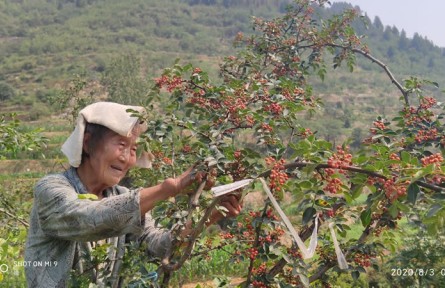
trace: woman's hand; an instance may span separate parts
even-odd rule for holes
[[[223,215],[223,213],[217,210],[214,211],[210,217],[209,221],[209,225],[214,223],[224,218],[226,218],[235,217],[239,215],[242,209],[242,204],[240,201],[240,196],[236,194],[229,194],[221,197],[223,197],[223,198],[220,203],[220,206],[222,206],[226,208],[226,210]]]
[[[207,173],[203,171],[196,171],[195,166],[192,166],[179,176],[180,177],[175,178],[176,188],[176,194],[187,194],[195,192],[199,186],[204,180],[206,181],[205,185],[204,190],[208,190],[212,188],[215,182],[214,177],[211,172]]]

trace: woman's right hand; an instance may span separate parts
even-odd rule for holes
[[[175,179],[177,184],[177,194],[187,194],[195,192],[203,181],[207,181],[205,185],[204,190],[208,190],[212,188],[215,183],[214,176],[212,172],[208,173],[203,171],[196,171],[196,166],[192,166],[179,176]]]

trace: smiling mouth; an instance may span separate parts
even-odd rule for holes
[[[112,165],[111,168],[118,171],[123,172],[123,169],[119,167],[115,166]]]

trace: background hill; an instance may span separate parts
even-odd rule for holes
[[[251,28],[252,16],[272,18],[284,12],[291,0],[130,0],[126,1],[110,0],[57,0],[9,1],[1,0],[0,7],[0,112],[18,111],[20,118],[32,125],[42,127],[54,138],[55,146],[64,138],[66,127],[66,118],[49,118],[56,109],[48,103],[77,75],[82,75],[83,79],[88,79],[91,93],[119,93],[129,95],[128,90],[142,95],[152,77],[159,74],[162,69],[171,65],[177,57],[184,62],[191,62],[210,72],[216,78],[219,60],[236,52],[231,43],[237,32],[254,33]],[[326,80],[313,79],[314,93],[324,98],[326,105],[325,109],[313,127],[330,140],[339,141],[349,137],[359,141],[370,120],[377,114],[390,115],[399,108],[398,92],[378,66],[358,56],[358,66],[353,73],[341,67],[334,73],[328,73]],[[438,47],[417,33],[411,40],[401,28],[385,26],[378,17],[371,19],[364,15],[362,21],[356,21],[355,28],[360,34],[364,34],[372,54],[387,64],[400,82],[409,75],[424,77],[439,83],[442,87],[445,83],[445,49]],[[316,12],[320,17],[325,17],[353,7],[345,3],[336,3]],[[439,96],[439,90],[431,90],[434,95]],[[127,73],[124,81],[121,73]]]

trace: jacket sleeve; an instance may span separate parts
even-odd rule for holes
[[[150,211],[145,216],[145,224],[143,233],[139,237],[139,241],[141,245],[145,246],[147,255],[151,258],[152,257],[163,258],[166,254],[172,247],[172,236],[169,230],[164,228],[157,227],[154,220],[153,220]]]
[[[138,190],[130,190],[126,193],[105,198],[99,201],[94,201],[86,199],[79,199],[75,190],[65,177],[57,175],[51,175],[44,178],[37,183],[34,194],[34,199],[38,215],[39,223],[45,235],[67,240],[78,241],[93,241],[130,233],[135,234],[141,234],[143,230],[143,221],[141,221]]]

